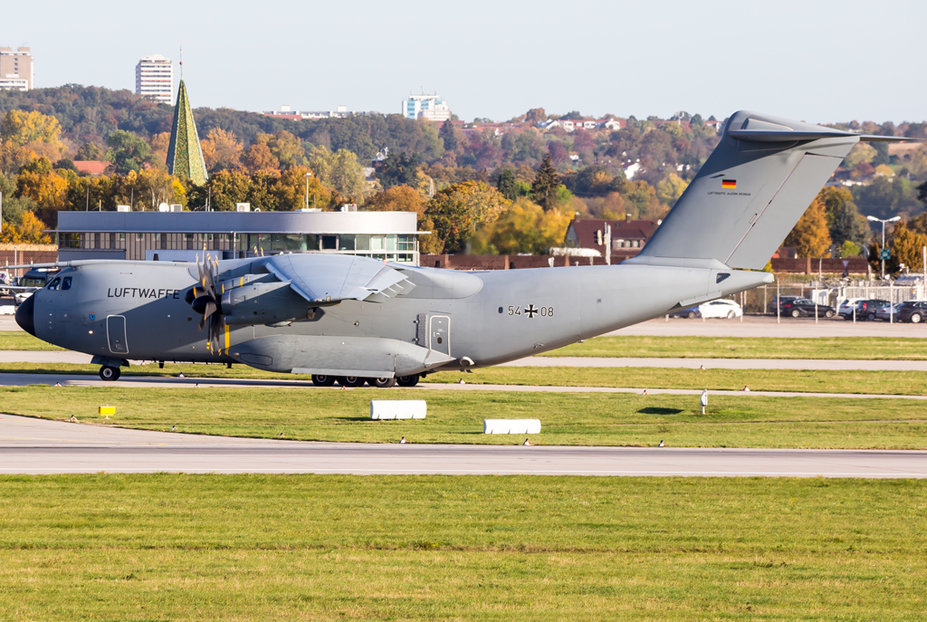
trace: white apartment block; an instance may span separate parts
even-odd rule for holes
[[[33,61],[30,48],[26,47],[19,47],[16,51],[8,47],[0,47],[0,90],[11,90],[26,91],[31,90],[34,86]]]
[[[411,95],[406,99],[402,101],[400,114],[410,119],[416,119],[421,118],[429,121],[442,122],[448,120],[451,116],[451,110],[447,105],[437,94],[429,95],[421,94],[423,95]]]
[[[159,54],[141,58],[136,66],[136,94],[151,100],[161,103],[171,104],[173,100],[173,66],[171,61]]]

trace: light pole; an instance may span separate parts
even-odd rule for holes
[[[880,251],[881,259],[881,277],[884,282],[885,278],[885,224],[900,220],[900,216],[895,216],[888,219],[882,219],[869,215],[866,219],[873,222],[880,222],[882,225],[882,234]]]

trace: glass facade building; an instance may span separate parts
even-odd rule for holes
[[[360,255],[395,262],[419,265],[417,218],[414,212],[144,212],[68,212],[58,213],[57,242],[60,261],[77,259],[191,260],[205,249],[223,258],[235,258],[286,252],[322,252]]]

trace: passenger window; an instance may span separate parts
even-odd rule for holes
[[[69,276],[63,278],[61,286],[61,290],[69,290],[71,287],[72,279],[73,278]]]

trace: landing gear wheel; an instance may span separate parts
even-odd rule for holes
[[[793,309],[791,312],[791,317],[796,318],[800,317],[801,313],[798,309]]]
[[[343,377],[338,377],[337,379],[338,383],[342,386],[349,387],[355,387],[363,385],[366,379],[360,377],[352,376],[345,376]]]
[[[396,377],[382,377],[380,378],[371,378],[367,379],[368,385],[380,388],[389,388],[395,386],[396,382]]]
[[[400,376],[396,378],[396,381],[399,386],[406,387],[414,387],[418,382],[420,377],[419,373],[406,376]]]
[[[119,378],[121,373],[119,367],[106,366],[102,366],[99,371],[99,375],[102,380],[107,381],[114,381]]]
[[[335,384],[335,379],[333,376],[325,375],[314,374],[310,377],[312,381],[315,386],[331,386]]]

